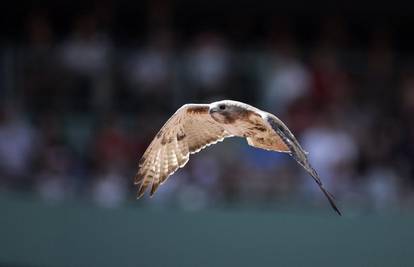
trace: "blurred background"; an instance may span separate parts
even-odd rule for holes
[[[45,1],[41,3],[11,2],[4,6],[0,23],[0,207],[1,213],[0,266],[116,266],[118,257],[123,259],[121,266],[140,266],[169,266],[197,266],[266,265],[278,263],[272,253],[262,248],[272,246],[283,252],[278,257],[282,266],[302,266],[311,259],[318,266],[331,266],[324,259],[336,258],[334,252],[314,258],[313,250],[333,249],[336,244],[356,253],[333,266],[400,266],[414,260],[409,255],[413,236],[409,234],[414,208],[414,105],[413,8],[398,2],[331,3],[291,1],[287,2],[158,0],[152,1],[114,1],[107,0],[86,3],[79,1],[63,2]],[[313,181],[288,155],[268,152],[249,147],[243,139],[229,139],[192,157],[187,166],[174,174],[152,199],[135,200],[136,190],[133,184],[139,158],[163,123],[184,103],[207,103],[222,99],[240,100],[275,114],[285,122],[310,154],[310,160],[328,189],[334,194],[346,218],[338,219]],[[234,254],[250,251],[251,262],[239,254],[235,263],[229,254],[221,255],[216,245],[226,248],[236,246]],[[158,249],[172,249],[169,257],[137,259]],[[93,252],[87,254],[87,248],[71,253],[71,248],[89,246],[106,256],[97,261]],[[251,247],[243,246],[242,237],[251,240],[251,229],[259,229]],[[176,255],[188,249],[195,255],[187,261]],[[168,226],[158,221],[172,221],[174,234],[166,239]],[[95,237],[116,229],[120,234],[102,239]],[[214,257],[199,262],[201,250],[212,253]],[[226,234],[209,234],[219,227],[223,222]],[[133,246],[138,241],[136,248],[124,255],[126,245]],[[362,251],[374,240],[373,251]],[[295,255],[298,251],[305,256],[302,263]],[[189,227],[200,236],[187,235]],[[192,249],[184,245],[190,241],[196,244]],[[108,244],[121,243],[117,250]],[[143,247],[142,236],[150,244]],[[373,231],[365,240],[364,232]],[[75,255],[79,261],[67,261]],[[264,219],[272,222],[260,226]],[[115,259],[104,252],[111,251]]]

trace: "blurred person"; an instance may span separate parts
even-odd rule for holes
[[[217,198],[217,189],[220,185],[221,168],[220,163],[217,158],[210,154],[203,154],[199,156],[201,157],[194,158],[191,167],[191,175],[193,178],[193,183],[198,185],[203,191],[205,191],[210,202],[214,202]]]
[[[287,110],[291,103],[297,99],[308,94],[310,87],[310,74],[306,65],[300,60],[295,42],[288,28],[280,30],[274,30],[271,37],[270,44],[270,50],[266,51],[264,57],[265,57],[261,81],[263,88],[262,102],[269,111],[274,113],[283,115]]]
[[[210,202],[208,193],[199,185],[195,183],[189,183],[182,186],[179,191],[178,200],[178,205],[182,208],[186,210],[199,210],[207,208]]]
[[[376,212],[389,211],[398,211],[399,203],[400,190],[400,186],[399,179],[394,169],[387,166],[381,165],[383,166],[373,165],[369,170],[365,178],[366,182],[366,189],[371,201],[373,208]]]
[[[108,168],[112,171],[112,168],[118,169],[127,167],[130,159],[133,158],[133,147],[131,141],[125,132],[124,127],[122,127],[122,122],[121,117],[114,113],[107,113],[102,124],[97,130],[93,147],[91,152],[95,156],[94,160],[99,168]]]
[[[36,176],[35,189],[42,198],[51,201],[59,201],[67,199],[75,194],[76,180],[72,175],[70,170],[73,166],[73,161],[72,156],[65,145],[52,142],[52,143],[46,145],[43,152],[43,157],[41,157],[41,168]]]
[[[396,57],[393,46],[391,34],[387,28],[380,25],[380,26],[371,33],[370,45],[368,49],[368,64],[366,72],[365,83],[364,90],[360,91],[360,96],[363,97],[367,104],[371,105],[375,108],[381,106],[387,110],[380,110],[386,112],[397,107],[393,106],[397,103],[396,95],[393,89],[395,85],[395,71],[397,70],[394,66]]]
[[[27,181],[26,175],[29,174],[32,166],[32,161],[35,157],[37,136],[36,131],[33,127],[16,108],[11,106],[11,103],[7,103],[0,111],[0,172],[1,184],[5,183],[14,186],[22,187]]]
[[[213,201],[218,200],[227,204],[233,204],[245,199],[243,193],[243,182],[250,179],[245,176],[252,177],[251,172],[246,170],[246,162],[242,161],[246,158],[241,156],[246,146],[245,140],[230,140],[228,142],[224,142],[218,146],[214,147],[215,153],[215,157],[218,169],[217,173],[219,176],[213,188],[214,192],[213,196]]]
[[[227,79],[230,74],[231,62],[231,54],[223,37],[214,32],[204,32],[196,36],[191,47],[186,52],[186,70],[188,73],[188,79],[190,83],[190,87],[195,91],[195,96],[199,99],[204,99],[212,97],[225,92]]]
[[[36,11],[32,11],[29,15],[25,26],[26,34],[26,42],[30,48],[39,51],[45,51],[53,46],[55,42],[54,38],[54,34],[51,21],[50,21],[48,12]]]
[[[40,115],[35,118],[35,122],[39,132],[39,138],[37,145],[36,157],[33,162],[34,166],[34,190],[43,198],[52,201],[58,201],[65,200],[74,196],[87,184],[84,178],[85,173],[87,173],[86,166],[82,166],[80,158],[76,158],[75,151],[68,141],[62,118],[60,114],[47,112]]]
[[[70,36],[62,45],[61,49],[62,63],[70,70],[88,76],[95,76],[100,74],[106,70],[109,66],[109,54],[111,47],[111,42],[106,33],[98,30],[98,23],[97,19],[93,14],[79,16],[75,21],[73,31]]]
[[[118,168],[114,166],[108,166],[98,171],[98,173],[95,178],[91,186],[91,196],[94,201],[101,206],[110,208],[119,206],[126,200],[129,192],[128,190],[127,181],[122,171]]]
[[[327,114],[332,112],[332,111],[321,114],[315,125],[305,130],[302,137],[304,146],[311,156],[310,160],[317,170],[321,177],[325,178],[327,188],[331,188],[334,192],[340,192],[340,188],[346,188],[351,180],[354,165],[358,156],[358,147],[354,137],[341,127],[341,121],[333,114]],[[306,182],[306,188],[314,190],[313,184]]]
[[[120,205],[126,200],[128,193],[128,183],[125,179],[126,173],[129,169],[129,164],[133,157],[132,152],[134,148],[132,140],[128,136],[125,131],[125,127],[123,123],[123,117],[114,112],[103,114],[101,125],[96,129],[95,136],[95,140],[91,150],[93,165],[91,172],[93,179],[90,190],[92,200],[98,204],[105,207],[115,207]]]
[[[47,12],[34,10],[30,13],[25,24],[25,42],[21,49],[17,50],[17,65],[20,71],[21,78],[17,84],[17,89],[14,96],[28,109],[36,113],[58,108],[62,103],[62,99],[59,92],[62,84],[62,79],[63,75],[62,71],[58,66],[55,35],[53,29],[53,25]]]
[[[196,205],[192,205],[193,202],[197,202],[198,195],[193,193],[186,194],[188,193],[182,194],[185,192],[192,191],[193,185],[191,182],[192,178],[189,170],[182,170],[182,171],[174,173],[169,181],[163,186],[158,189],[160,193],[156,196],[150,199],[146,198],[143,199],[146,205],[152,206],[163,207],[178,206],[190,210],[198,208],[194,206],[200,206],[205,207],[204,203],[200,205],[197,203]],[[203,191],[200,189],[202,201],[200,202],[205,203],[206,196],[205,196]],[[186,187],[191,183],[192,187]],[[197,191],[199,186],[200,185],[196,185]]]
[[[94,139],[95,130],[94,126],[95,120],[95,116],[92,114],[73,114],[64,114],[62,119],[62,124],[61,128],[67,144],[80,160],[87,160],[89,156],[90,148],[93,143]]]
[[[404,136],[400,130],[405,128],[404,125],[400,125],[398,121],[395,117],[390,117],[383,114],[378,114],[372,117],[372,122],[364,127],[363,125],[361,131],[362,133],[359,142],[359,146],[361,149],[361,160],[363,160],[366,166],[363,170],[368,171],[372,168],[379,168],[375,166],[380,166],[392,168],[396,171],[396,168],[400,168],[403,161],[403,154],[409,146],[405,143],[402,143]],[[371,148],[375,147],[375,149]]]
[[[217,195],[214,191],[216,185],[214,179],[219,177],[213,177],[213,181],[211,174],[215,175],[217,170],[207,171],[206,174],[199,172],[206,170],[200,162],[194,166],[193,162],[189,162],[189,169],[182,169],[174,174],[173,177],[168,177],[168,183],[166,183],[161,187],[159,191],[164,190],[166,195],[161,197],[165,201],[169,199],[175,200],[176,203],[180,208],[191,211],[204,209],[212,205],[216,199]],[[162,189],[170,183],[173,184],[166,189]],[[153,199],[158,198],[157,194]]]
[[[220,175],[220,171],[218,159],[212,155],[208,154],[204,155],[201,155],[193,160],[191,169],[193,177],[205,188],[214,187],[218,181]]]
[[[69,94],[72,102],[70,104],[82,110],[92,108],[90,107],[104,108],[109,107],[112,95],[112,78],[110,74],[111,62],[112,42],[105,30],[99,29],[99,22],[95,14],[81,15],[75,19],[73,31],[68,39],[61,45],[60,56],[63,67],[69,71],[74,75],[72,83],[76,83],[70,89]]]
[[[414,124],[413,120],[414,112],[414,79],[413,75],[414,71],[410,69],[411,70],[406,70],[402,77],[400,94],[399,99],[399,103],[400,103],[398,112],[400,121],[398,125],[395,125],[394,129],[398,131],[398,137],[397,150],[399,153],[399,167],[402,173],[407,179],[408,184],[414,195],[414,166],[411,161],[414,157]]]
[[[331,106],[339,105],[344,106],[352,93],[352,88],[350,85],[350,79],[344,68],[340,65],[338,52],[335,48],[329,47],[319,47],[315,49],[311,56],[310,72],[311,74],[310,80],[311,86],[311,96],[315,107],[318,107],[322,110]]]
[[[125,99],[126,102],[132,102],[133,108],[143,107],[145,108],[153,106],[154,102],[144,101],[149,98],[157,101],[157,105],[168,109],[171,104],[174,91],[174,84],[172,84],[174,77],[174,68],[173,41],[172,32],[165,30],[160,30],[152,34],[147,44],[142,48],[133,50],[128,53],[123,67],[124,75],[129,86],[129,99]]]
[[[297,186],[297,181],[294,177],[296,167],[290,160],[289,156],[282,153],[273,153],[270,151],[256,149],[249,147],[243,147],[243,155],[242,159],[243,163],[238,166],[244,177],[239,180],[241,192],[241,196],[244,200],[257,201],[270,204],[277,200],[290,196]]]
[[[414,134],[414,124],[412,119],[414,115],[414,69],[412,70],[406,70],[401,80],[401,88],[399,91],[399,97],[398,101],[396,101],[399,105],[398,113],[402,123],[402,125],[408,134],[409,133]],[[409,144],[413,144],[410,141]]]

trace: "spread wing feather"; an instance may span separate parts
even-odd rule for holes
[[[307,155],[308,153],[302,148],[297,140],[285,124],[276,117],[270,114],[265,115],[265,120],[268,124],[280,137],[289,149],[289,153],[307,172],[314,180],[318,185],[321,190],[328,200],[332,208],[340,215],[342,214],[335,204],[333,195],[326,190],[323,185],[317,173],[314,169],[309,162]]]
[[[182,167],[188,162],[190,154],[196,153],[207,146],[221,141],[226,137],[230,136],[221,125],[215,122],[208,113],[209,109],[209,105],[197,104],[188,104],[180,108],[165,124],[151,143],[140,160],[139,166],[139,170],[135,178],[135,184],[139,185],[138,197],[142,196],[147,188],[152,184],[150,195],[155,193],[159,185],[164,183],[170,175],[172,175],[177,169]]]
[[[318,175],[308,161],[307,154],[285,124],[273,115],[259,110],[253,107],[240,103],[238,107],[244,107],[239,112],[238,122],[231,125],[225,126],[216,122],[209,114],[210,104],[189,104],[182,107],[167,121],[150,144],[139,162],[139,170],[135,178],[135,184],[139,185],[138,197],[142,196],[151,184],[150,196],[154,194],[159,186],[165,182],[177,169],[185,166],[189,159],[190,154],[196,153],[208,146],[233,135],[246,137],[248,144],[255,147],[273,151],[289,153],[313,178],[327,198],[332,207],[337,213],[341,214],[335,203],[332,195],[324,188]],[[228,121],[232,121],[231,115]]]

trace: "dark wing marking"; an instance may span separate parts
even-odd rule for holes
[[[138,198],[143,195],[148,186],[152,184],[150,195],[152,196],[160,185],[179,168],[183,167],[188,162],[190,154],[196,153],[207,146],[221,141],[226,137],[230,136],[223,128],[220,124],[213,120],[209,114],[209,105],[189,104],[182,107],[166,122],[149,146],[139,162],[139,170],[135,178],[135,184],[139,185]]]
[[[322,183],[317,173],[314,169],[310,164],[307,157],[307,152],[305,152],[298,142],[294,136],[283,122],[282,122],[273,115],[270,114],[266,116],[266,120],[270,125],[275,132],[279,135],[290,151],[289,153],[312,177],[318,185],[321,190],[327,198],[330,204],[335,211],[340,215],[342,214],[335,204],[333,195],[324,188]]]

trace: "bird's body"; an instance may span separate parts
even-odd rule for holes
[[[225,100],[207,104],[187,104],[181,107],[164,125],[146,150],[139,163],[139,170],[135,178],[135,183],[139,186],[138,197],[142,196],[148,186],[152,184],[150,195],[154,194],[158,187],[162,183],[179,168],[183,167],[189,159],[189,155],[198,152],[207,146],[221,141],[225,138],[234,136],[246,138],[249,145],[268,150],[288,153],[311,175],[336,211],[340,213],[333,201],[332,195],[324,189],[316,172],[311,166],[307,158],[307,153],[302,148],[294,136],[282,121],[275,116],[271,114],[244,103],[230,100]]]

